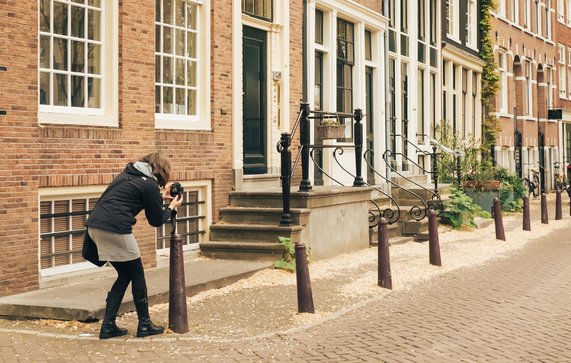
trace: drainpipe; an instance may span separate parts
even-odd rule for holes
[[[385,52],[384,56],[385,60],[385,73],[384,71],[385,77],[385,150],[388,150],[390,143],[390,127],[389,123],[392,121],[388,117],[391,104],[395,100],[389,100],[389,38],[390,26],[387,27],[384,33],[384,48]],[[383,11],[388,18],[389,14],[389,2],[384,0],[383,5]],[[386,165],[385,172],[385,176],[390,179],[389,169]],[[387,182],[387,188],[389,195],[391,192],[391,186],[390,182]]]

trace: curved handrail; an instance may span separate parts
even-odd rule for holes
[[[383,159],[388,167],[395,173],[409,182],[415,185],[421,189],[431,194],[431,200],[426,201],[415,193],[417,197],[421,199],[425,208],[425,216],[427,216],[429,211],[434,211],[437,215],[441,214],[444,208],[441,198],[439,194],[423,186],[411,179],[402,174],[390,165],[390,163],[387,158],[401,153],[394,153],[390,150],[386,150],[383,154]],[[411,193],[411,191],[401,186],[398,186],[405,190]],[[415,164],[417,164],[404,155],[405,158]]]

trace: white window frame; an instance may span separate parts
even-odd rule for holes
[[[447,17],[448,25],[447,34],[449,38],[459,41],[459,22],[454,20],[459,18],[459,0],[448,0],[448,12]]]
[[[197,53],[197,83],[196,87],[197,97],[197,115],[184,115],[160,113],[155,113],[155,128],[160,129],[193,130],[211,130],[210,81],[210,1],[194,0],[186,0],[190,2],[197,4],[198,11],[197,22],[198,34],[197,38],[198,42]],[[153,25],[163,24],[155,21]],[[155,65],[155,67],[162,67],[162,65]],[[155,52],[155,55],[164,54]],[[155,85],[161,85],[162,83],[155,83]],[[162,36],[160,38],[162,43]]]
[[[507,58],[505,53],[499,53],[499,68],[501,79],[500,102],[500,113],[508,113],[508,107],[507,103],[508,99],[508,94],[507,66],[506,68],[507,62]]]
[[[564,23],[565,22],[564,13],[564,0],[557,0],[557,19],[560,23]]]
[[[571,90],[571,48],[567,48],[567,89],[570,90]],[[571,93],[569,93],[568,97],[571,99]]]
[[[525,63],[525,67],[526,87],[526,102],[527,114],[528,116],[532,116],[533,112],[533,96],[532,77],[532,73],[531,60],[527,60]]]
[[[536,4],[536,30],[537,34],[541,36],[542,34],[542,22],[541,1],[537,1]]]
[[[566,81],[565,79],[566,75],[565,56],[566,48],[563,44],[558,44],[558,60],[559,68],[558,66],[559,80],[558,84],[559,88],[559,94],[560,98],[566,98]]]
[[[529,31],[531,28],[531,0],[525,0],[524,17],[524,25]]]
[[[506,0],[499,0],[498,7],[498,13],[500,16],[505,18],[506,16]]]
[[[38,124],[51,124],[97,126],[118,127],[118,65],[119,61],[118,40],[118,30],[119,24],[118,15],[119,11],[118,2],[101,1],[101,77],[102,81],[101,90],[100,108],[84,108],[64,106],[40,105],[38,91]],[[68,1],[62,0],[59,1],[68,4],[74,4]],[[50,57],[54,47],[50,47]],[[50,42],[53,43],[53,36],[50,36]],[[38,85],[39,83],[40,72],[38,72]],[[41,33],[47,35],[51,33]],[[68,74],[73,72],[64,72]]]
[[[545,35],[547,39],[551,39],[552,35],[551,34],[551,0],[547,0],[546,4],[545,5],[545,12],[546,18],[545,22],[546,26],[546,33]]]
[[[478,27],[477,24],[476,3],[475,0],[467,0],[466,12],[467,20],[466,44],[470,47],[476,50],[477,46],[476,36]]]
[[[513,0],[513,6],[514,4],[513,11],[513,22],[519,25],[519,4],[520,0]]]

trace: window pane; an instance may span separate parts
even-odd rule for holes
[[[163,22],[168,24],[172,24],[174,22],[172,21],[173,7],[172,0],[164,0],[163,5]]]
[[[197,30],[197,5],[195,4],[191,4],[187,3],[187,26],[188,28],[193,30]]]
[[[99,45],[93,44],[89,44],[88,47],[88,72],[92,74],[101,74],[101,46]]]
[[[185,31],[176,29],[176,55],[183,56],[184,56],[185,40]]]
[[[372,47],[371,40],[371,32],[367,31],[365,31],[365,59],[368,60],[372,60],[372,52],[371,45]]]
[[[197,87],[196,70],[197,66],[195,61],[188,60],[187,65],[187,86],[193,87]]]
[[[71,90],[71,95],[72,107],[84,107],[84,76],[72,76],[71,79],[72,79]]]
[[[155,81],[156,83],[160,83],[161,81],[161,56],[157,55],[156,57],[155,55]]]
[[[164,87],[163,90],[163,113],[173,113],[173,88],[171,87]]]
[[[50,19],[51,13],[50,4],[50,0],[40,0],[40,31],[45,32],[50,32]]]
[[[71,8],[71,34],[73,37],[84,38],[85,34],[84,35],[85,25],[85,8],[81,7],[73,6]]]
[[[187,57],[196,58],[197,44],[197,33],[194,33],[190,32],[192,33],[187,33]]]
[[[186,76],[185,67],[185,60],[183,59],[177,58],[176,61],[176,84],[179,85],[185,85],[185,74]]]
[[[175,104],[177,114],[183,115],[186,113],[185,104],[185,89],[183,88],[177,88],[176,91],[176,106]]]
[[[50,74],[45,72],[41,72],[40,75],[40,94],[39,96],[40,100],[40,104],[47,105],[49,104],[50,100]]]
[[[160,113],[161,111],[161,100],[160,102],[161,94],[161,88],[160,86],[156,86],[155,89],[155,113]]]
[[[85,43],[76,41],[72,41],[72,52],[71,56],[72,56],[71,70],[75,72],[83,72],[85,65]]]
[[[155,52],[161,52],[161,44],[162,46],[161,38],[162,40],[161,33],[161,29],[162,27],[160,25],[156,25],[155,38]]]
[[[68,70],[68,57],[67,53],[68,49],[68,40],[60,38],[54,38],[53,41],[54,48],[53,53],[53,69],[60,70]]]
[[[57,2],[54,2],[54,16],[53,20],[54,32],[55,34],[68,35],[68,31],[67,27],[68,23],[68,6],[69,5]]]
[[[321,44],[323,44],[323,12],[316,10],[315,15],[315,42]]]
[[[101,11],[89,9],[88,14],[88,38],[92,40],[99,41],[101,40]]]
[[[176,25],[179,26],[184,27],[185,25],[185,4],[186,2],[182,0],[176,0],[176,7],[175,11]]]
[[[101,5],[101,0],[89,0],[88,3],[90,6],[99,7],[100,9]]]
[[[39,49],[40,57],[40,68],[50,68],[50,37],[48,36],[41,36],[40,39],[40,51]]]
[[[88,78],[88,98],[89,96],[88,107],[91,108],[101,108],[101,79],[97,78]]]
[[[173,38],[173,29],[169,27],[163,27],[163,53],[165,53],[172,54],[173,50],[173,44],[172,46]]]
[[[173,84],[173,62],[171,57],[163,57],[163,83]]]
[[[160,22],[161,20],[161,0],[156,0],[155,3],[155,20],[156,22]]]
[[[54,91],[53,93],[54,97],[54,105],[59,106],[68,106],[67,98],[68,92],[67,94],[68,82],[68,76],[64,74],[54,74],[54,85],[53,83]]]
[[[196,98],[197,92],[194,90],[188,90],[188,105],[187,103],[188,111],[188,115],[195,115],[197,114],[196,105]]]

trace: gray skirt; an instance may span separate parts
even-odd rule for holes
[[[136,240],[134,234],[119,234],[90,227],[88,230],[90,236],[97,246],[100,260],[104,261],[121,262],[134,260],[141,257],[140,251]]]

